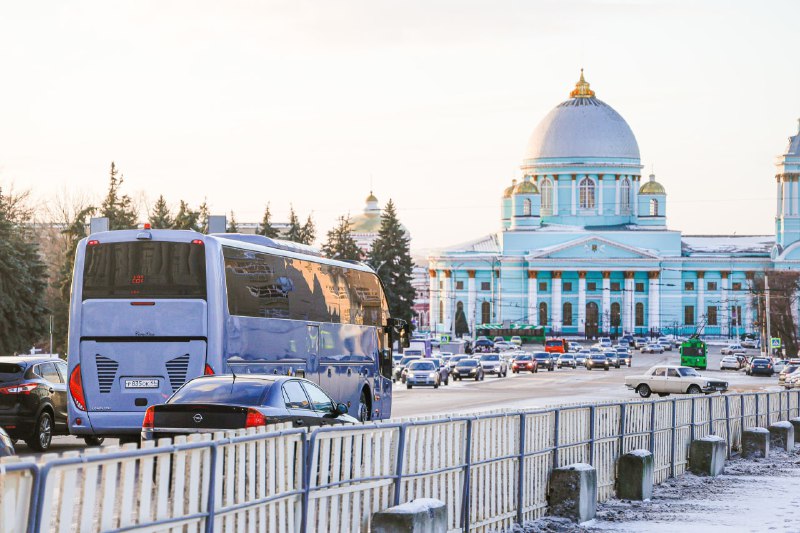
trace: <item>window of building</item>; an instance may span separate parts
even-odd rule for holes
[[[694,282],[690,281],[686,281],[684,284],[684,290],[689,291],[694,291],[695,286]]]
[[[487,291],[491,290],[491,283],[489,282],[481,282],[481,290],[483,291]]]
[[[573,324],[572,308],[572,304],[566,301],[563,305],[563,326],[572,326]]]
[[[743,290],[742,289],[742,283],[740,282],[733,282],[732,285],[732,290],[737,291]]]
[[[572,283],[570,282],[564,282],[563,285],[563,291],[566,292],[571,292],[572,290]]]
[[[643,293],[644,291],[644,283],[642,282],[636,282],[635,285],[635,292],[638,292]]]
[[[630,212],[631,190],[631,184],[629,179],[625,178],[622,182],[620,188],[620,210],[623,212]]]
[[[718,286],[717,282],[707,282],[707,290],[710,291],[716,291]]]
[[[539,291],[547,291],[547,283],[545,282],[539,282]]]
[[[542,209],[550,211],[552,208],[553,186],[551,181],[548,177],[542,180],[540,188],[541,195]]]
[[[742,326],[743,315],[742,314],[742,306],[731,306],[731,326]]]
[[[531,216],[532,214],[532,204],[530,199],[524,199],[523,204],[523,216]]]
[[[544,326],[548,324],[548,318],[547,305],[544,301],[539,304],[539,325]]]
[[[487,324],[491,322],[491,306],[490,302],[483,302],[481,305],[481,321],[483,324]]]
[[[617,292],[621,291],[621,286],[620,282],[611,282],[610,285],[610,290],[613,291]]]
[[[654,198],[653,198],[651,199],[650,200],[650,216],[659,216],[659,209],[658,200]]]
[[[619,327],[621,323],[620,316],[620,305],[617,301],[611,304],[610,317],[610,325],[613,327]]]
[[[444,323],[444,303],[443,301],[439,301],[439,318],[438,322],[440,323]]]
[[[596,282],[587,282],[587,291],[592,291],[592,292],[597,290],[597,286]]]
[[[695,310],[694,306],[684,306],[684,325],[695,325]]]
[[[717,306],[709,306],[707,309],[707,313],[706,317],[707,325],[714,326],[718,325],[717,316]]]
[[[456,284],[456,289],[459,290],[463,290],[464,288],[464,282],[462,281],[457,281]]]
[[[644,327],[644,305],[641,301],[635,304],[635,326],[640,327]]]
[[[593,209],[595,206],[595,184],[591,178],[585,177],[579,182],[579,206],[583,209]]]

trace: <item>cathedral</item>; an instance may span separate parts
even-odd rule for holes
[[[777,193],[776,234],[757,236],[685,236],[667,227],[667,191],[654,175],[643,176],[637,140],[627,122],[610,106],[598,98],[582,75],[569,97],[543,118],[531,135],[521,165],[521,178],[508,185],[501,195],[501,230],[458,246],[447,248],[429,258],[431,323],[433,331],[459,334],[475,332],[481,325],[518,329],[544,326],[548,334],[594,337],[599,335],[672,333],[685,335],[699,332],[711,336],[729,337],[758,330],[759,317],[752,291],[767,270],[800,268],[800,131],[790,138],[784,154],[778,158],[776,176]]]

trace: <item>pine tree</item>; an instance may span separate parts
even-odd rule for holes
[[[170,210],[162,194],[160,195],[155,204],[150,214],[148,221],[153,229],[168,229],[172,228],[174,222],[172,219]]]
[[[353,260],[357,261],[361,260],[363,255],[352,235],[349,216],[340,216],[338,225],[327,232],[327,242],[322,246],[322,250],[328,258],[343,260]]]
[[[303,242],[303,228],[300,224],[296,213],[292,207],[290,207],[289,226],[288,230],[286,234],[286,239],[290,241],[301,243]]]
[[[301,232],[300,242],[307,245],[312,245],[316,238],[316,227],[311,215],[308,215],[307,219],[305,223],[302,227]]]
[[[44,303],[47,280],[47,270],[39,255],[36,240],[25,223],[29,220],[30,211],[24,208],[25,195],[6,195],[0,188],[0,354],[7,355],[26,350],[43,338],[49,315]]]
[[[394,203],[390,200],[383,211],[381,217],[381,225],[376,239],[373,244],[369,257],[369,261],[376,270],[384,285],[391,315],[394,318],[399,318],[405,320],[410,324],[414,314],[413,307],[415,292],[411,282],[414,265],[410,253],[410,241],[398,219]]]
[[[226,233],[237,233],[239,232],[235,218],[234,212],[232,211],[231,210],[230,216],[230,220],[226,229]]]
[[[204,199],[203,203],[200,206],[198,212],[198,231],[207,234],[208,232],[208,226],[210,211],[206,200]]]
[[[188,230],[196,231],[200,229],[198,225],[200,213],[191,209],[186,201],[181,200],[178,212],[173,222],[173,229]]]
[[[133,204],[133,200],[127,195],[122,195],[120,191],[124,178],[119,172],[114,162],[112,162],[110,172],[109,188],[106,197],[103,201],[100,208],[100,216],[108,218],[109,222],[109,228],[112,230],[135,228],[137,226],[138,214],[136,209]]]
[[[262,221],[261,222],[258,233],[261,235],[271,238],[277,238],[279,235],[279,231],[272,226],[271,218],[271,214],[269,204],[267,204]]]

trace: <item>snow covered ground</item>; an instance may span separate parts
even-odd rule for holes
[[[514,533],[595,532],[655,533],[692,532],[714,533],[721,532],[800,532],[800,516],[796,513],[800,506],[800,493],[797,489],[800,476],[800,454],[772,450],[770,458],[763,460],[750,460],[736,459],[726,464],[725,474],[716,478],[700,477],[688,473],[677,478],[668,480],[655,488],[653,500],[646,502],[633,502],[625,500],[611,500],[599,506],[596,518],[579,526],[562,519],[545,518],[516,529]]]

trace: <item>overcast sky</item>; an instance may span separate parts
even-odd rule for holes
[[[277,220],[285,219],[291,203],[303,217],[311,211],[323,234],[340,214],[361,212],[371,184],[381,203],[393,198],[418,250],[450,245],[498,230],[501,191],[517,176],[527,138],[543,115],[569,96],[582,66],[597,96],[615,108],[631,125],[639,144],[646,175],[652,167],[667,190],[668,226],[692,234],[772,234],[775,209],[774,161],[798,126],[800,103],[797,32],[800,2],[664,1],[380,1],[103,1],[89,2],[4,2],[0,10],[0,185],[31,190],[39,200],[65,188],[101,196],[107,185],[108,166],[113,159],[125,175],[127,193],[152,199],[162,192],[173,206],[182,198],[195,205],[207,198],[215,214],[235,210],[237,221],[259,221],[268,201]]]

